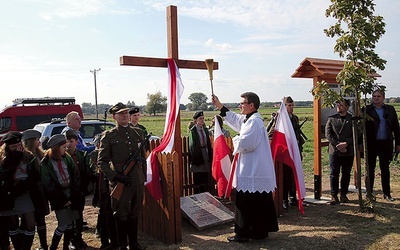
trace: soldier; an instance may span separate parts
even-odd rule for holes
[[[139,147],[144,140],[144,134],[143,130],[129,125],[129,117],[128,108],[123,103],[118,103],[109,110],[117,124],[116,127],[105,132],[102,138],[98,155],[98,165],[106,177],[115,185],[119,182],[125,185],[121,198],[118,200],[112,197],[111,204],[114,217],[116,221],[118,240],[118,246],[122,249],[127,249],[127,238],[129,238],[129,249],[145,249],[137,242],[138,224],[138,218],[143,198],[146,167],[145,163],[136,164],[132,170],[126,176],[123,172],[130,158]],[[140,155],[144,158],[145,154],[144,148]]]
[[[139,124],[140,115],[140,111],[138,107],[133,107],[129,109],[130,121],[130,125],[134,127],[142,129],[144,132],[145,137],[148,133],[146,127],[142,126],[144,125]],[[150,149],[150,145],[148,142],[147,145],[145,145],[146,150],[148,150]]]
[[[131,126],[136,127],[137,127],[143,130],[145,135],[147,135],[148,134],[146,129],[143,125],[139,124],[140,115],[140,111],[138,107],[133,107],[129,109],[130,121]]]

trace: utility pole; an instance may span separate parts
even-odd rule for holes
[[[95,94],[95,105],[96,115],[96,119],[100,119],[98,117],[98,110],[97,95],[97,91],[96,76],[97,72],[101,70],[100,67],[98,70],[94,69],[93,72],[91,69],[90,72],[93,73],[94,77]]]

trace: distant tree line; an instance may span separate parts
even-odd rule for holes
[[[147,101],[146,105],[140,105],[138,106],[142,113],[146,113],[152,115],[157,115],[155,114],[166,112],[167,106],[167,97],[162,95],[163,94],[159,91],[154,94],[147,94]],[[208,98],[205,94],[200,92],[196,92],[189,95],[188,99],[191,101],[187,104],[180,104],[180,110],[185,110],[192,111],[199,110],[210,111],[214,110],[214,106],[211,102],[207,102]],[[96,115],[96,108],[93,104],[85,102],[81,104],[83,113],[87,115]],[[108,111],[112,105],[108,104],[98,104],[98,110],[99,118],[102,119],[106,117],[105,115]],[[300,107],[313,107],[313,101],[295,101],[295,106]],[[261,108],[277,107],[280,103],[280,101],[276,102],[262,102],[259,107]],[[400,103],[400,97],[390,97],[385,100],[386,103]],[[239,107],[239,102],[232,103],[223,103],[229,108],[235,108]],[[129,107],[133,107],[136,106],[134,101],[129,101],[125,104]]]

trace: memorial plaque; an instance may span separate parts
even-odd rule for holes
[[[202,193],[193,195],[180,198],[181,204],[181,209],[185,218],[187,218],[190,222],[196,229],[200,231],[207,228],[214,226],[219,225],[230,222],[234,220],[234,214],[218,200],[209,193]]]

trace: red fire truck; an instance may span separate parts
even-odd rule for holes
[[[63,119],[69,112],[74,111],[78,112],[83,119],[83,114],[80,105],[75,104],[75,98],[71,97],[45,97],[43,98],[19,98],[14,100],[12,106],[9,106],[3,109],[0,114],[0,138],[9,131],[23,131],[27,129],[32,128],[37,124],[44,121],[50,121],[56,119]]]

